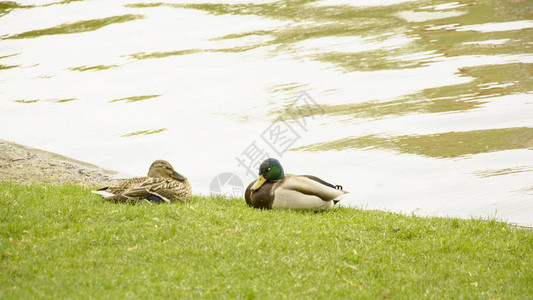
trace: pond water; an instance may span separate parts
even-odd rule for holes
[[[533,2],[525,0],[485,1],[334,0],[246,1],[202,0],[157,2],[136,0],[108,1],[65,1],[27,0],[19,2],[0,2],[0,138],[62,154],[132,175],[144,175],[153,159],[167,159],[180,172],[188,176],[195,192],[206,194],[216,190],[235,196],[256,177],[258,163],[266,156],[279,157],[287,173],[314,174],[351,192],[344,205],[436,216],[491,218],[533,226]]]

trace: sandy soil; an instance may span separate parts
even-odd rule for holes
[[[62,184],[71,184],[82,185],[92,187],[99,187],[108,185],[117,181],[116,176],[118,173],[114,171],[104,169],[97,166],[45,151],[28,147],[4,140],[0,140],[0,182],[35,183]]]

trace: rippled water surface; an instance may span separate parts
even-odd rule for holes
[[[252,1],[209,0],[187,1],[28,1],[0,3],[0,138],[48,150],[133,175],[144,175],[153,159],[165,158],[190,179],[196,192],[209,193],[214,177],[227,171],[246,184],[256,177],[258,162],[266,155],[280,158],[287,173],[315,174],[353,193],[346,205],[427,215],[495,218],[533,226],[533,2],[524,0],[486,1],[332,0]],[[238,189],[238,181],[230,181]]]

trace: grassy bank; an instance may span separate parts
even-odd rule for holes
[[[211,197],[195,197],[189,204],[155,205],[120,205],[104,202],[87,189],[73,186],[36,185],[32,186],[2,183],[0,189],[0,299],[61,298],[227,298],[375,298],[524,299],[533,297],[533,231],[514,228],[502,223],[490,221],[411,217],[390,213],[342,208],[327,212],[261,211],[248,208],[244,202]]]

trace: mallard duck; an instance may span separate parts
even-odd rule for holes
[[[259,173],[259,178],[248,186],[245,192],[245,199],[248,205],[255,208],[270,209],[286,208],[291,209],[312,209],[316,210],[321,209],[325,210],[330,209],[339,201],[341,196],[347,193],[338,185],[333,185],[315,176],[307,175],[295,175],[285,174],[281,165],[278,160],[272,158],[268,158],[260,164]]]
[[[145,200],[155,202],[173,202],[177,201],[184,202],[188,200],[191,196],[191,187],[186,177],[176,172],[172,166],[166,160],[157,160],[152,163],[149,169],[147,177],[135,177],[122,180],[116,184],[92,192],[102,195],[107,200],[115,202],[140,202]]]

